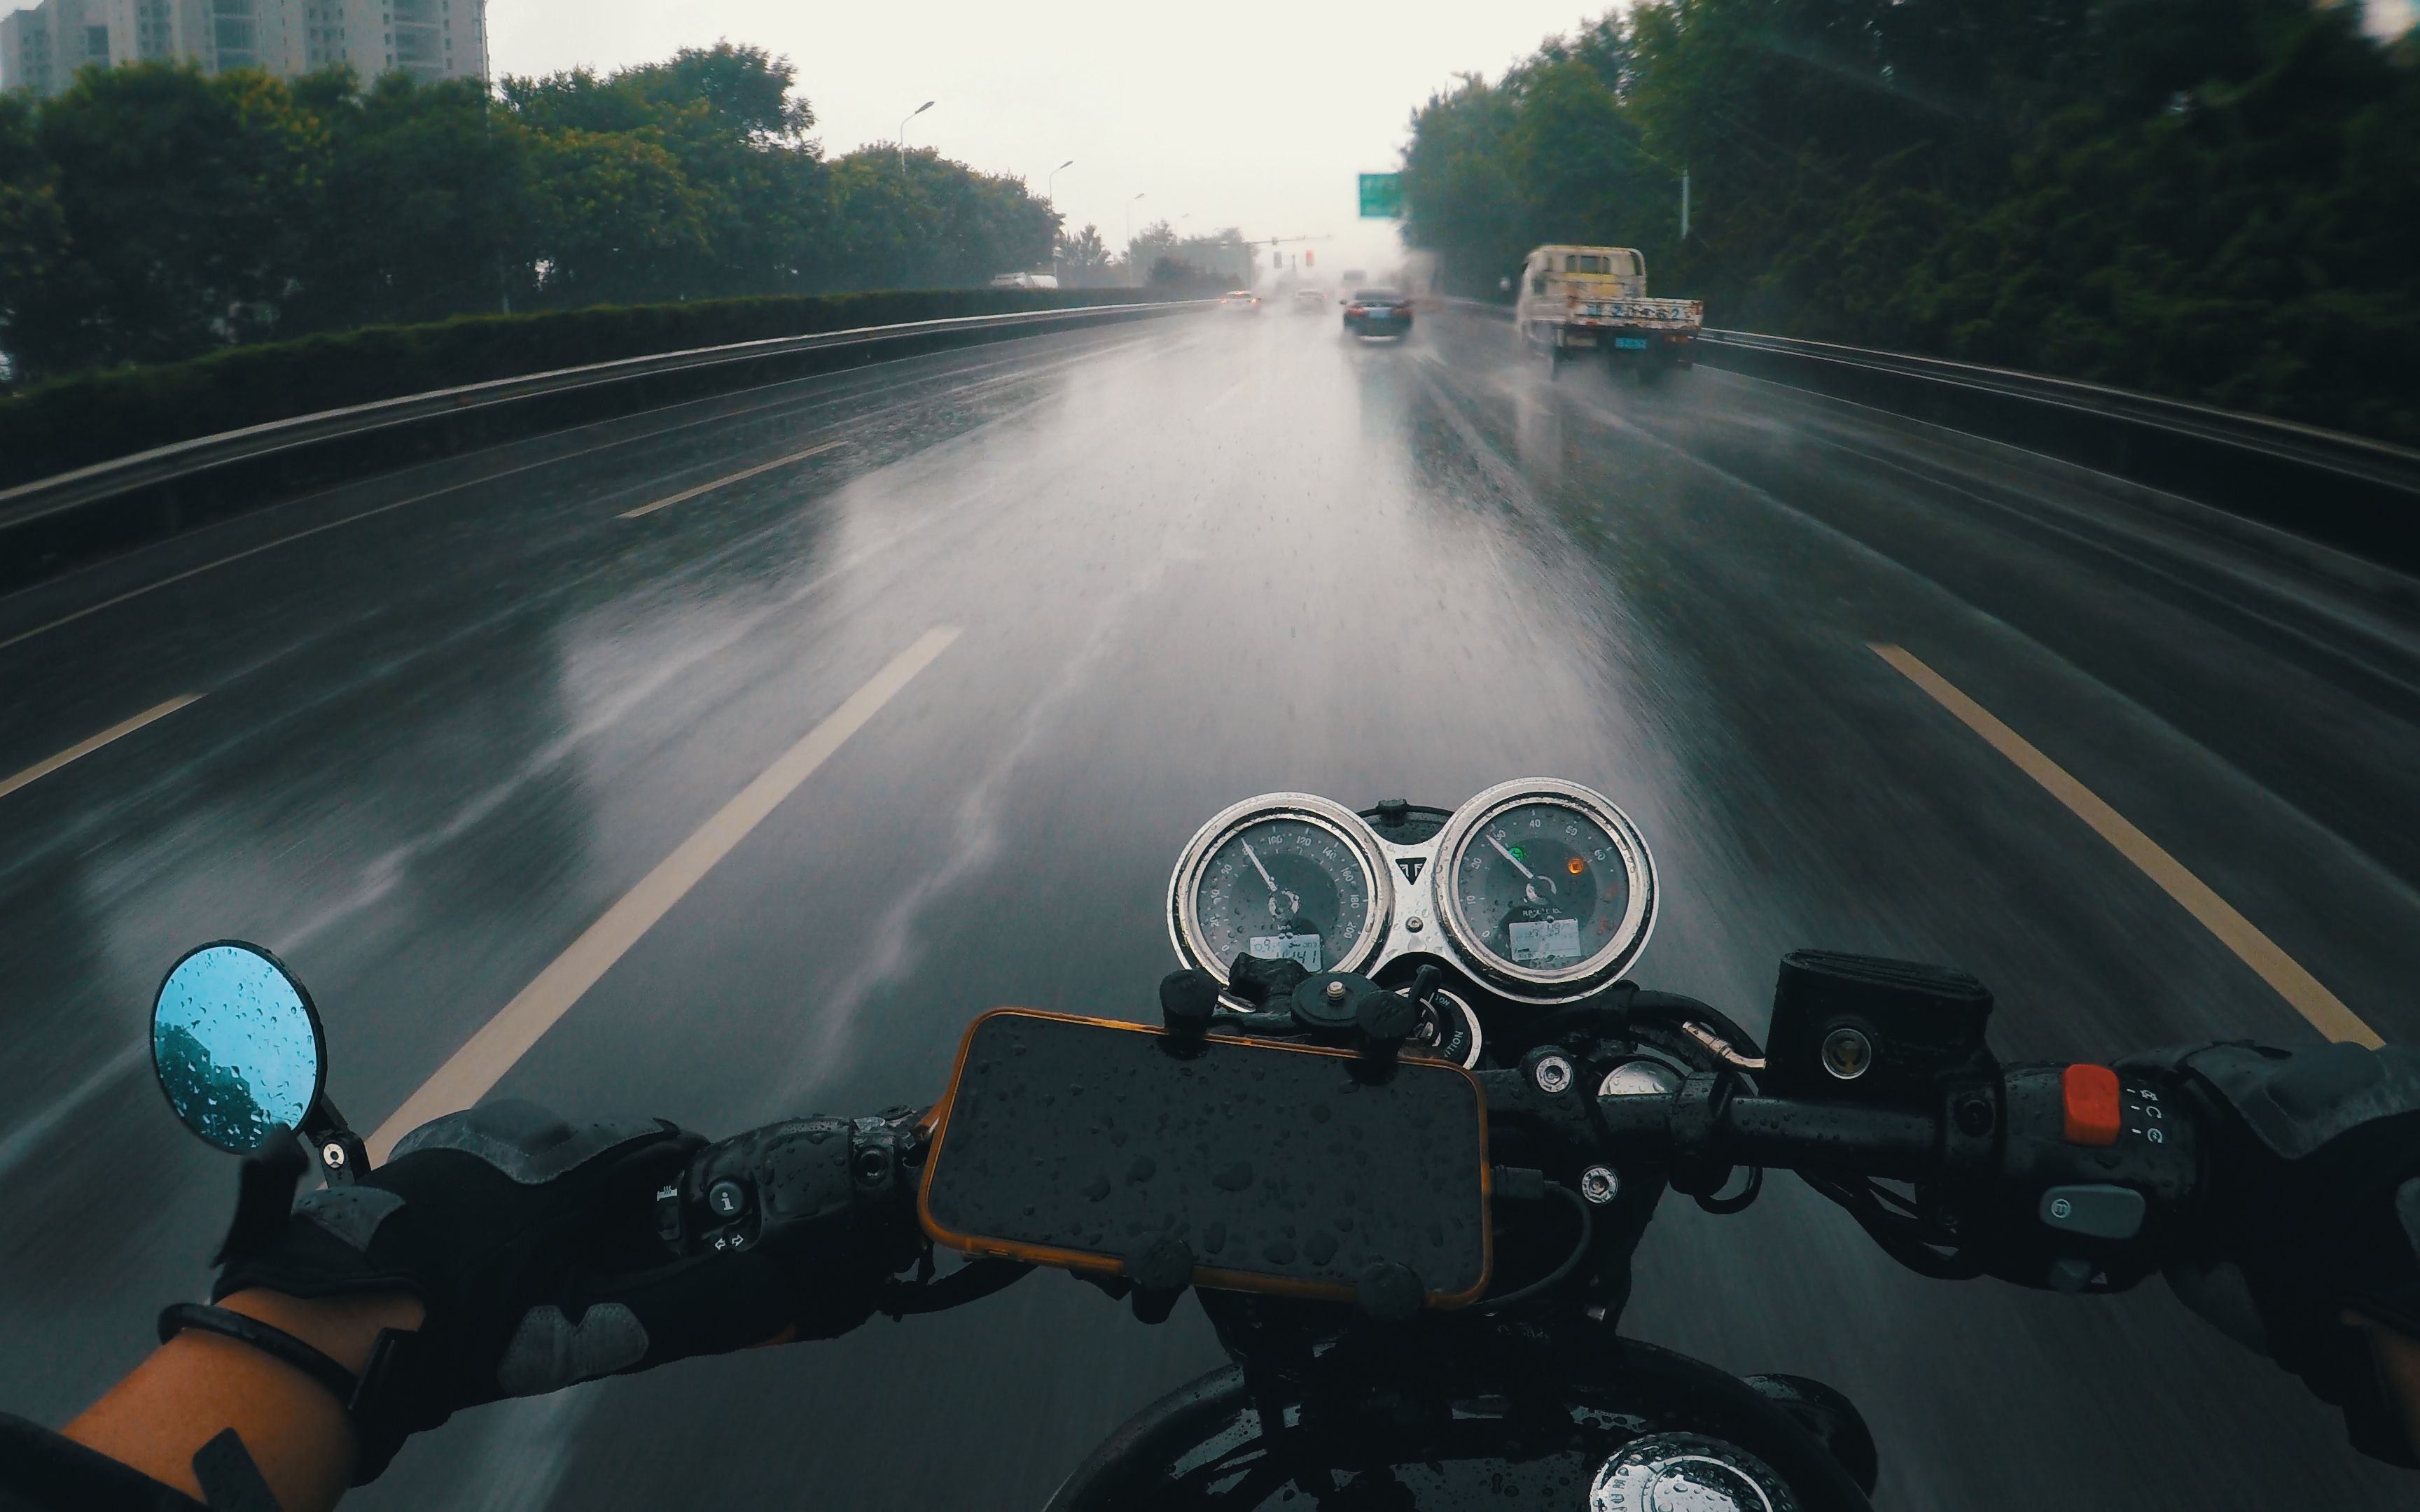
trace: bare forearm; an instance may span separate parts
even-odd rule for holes
[[[66,1436],[199,1499],[203,1493],[191,1466],[194,1452],[225,1429],[234,1427],[285,1512],[320,1512],[334,1505],[351,1479],[355,1444],[343,1406],[318,1381],[236,1340],[188,1330],[164,1344],[65,1429]],[[283,1329],[356,1373],[365,1365],[380,1329],[418,1327],[422,1305],[401,1295],[312,1302],[258,1290],[232,1294],[221,1305]]]

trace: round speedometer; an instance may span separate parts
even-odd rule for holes
[[[1579,995],[1614,979],[1637,957],[1652,928],[1656,899],[1652,859],[1636,826],[1617,806],[1588,788],[1554,779],[1525,779],[1490,788],[1459,810],[1440,840],[1438,889],[1446,929],[1475,966],[1514,995],[1555,999]]]
[[[1239,955],[1295,960],[1311,972],[1355,970],[1369,961],[1385,931],[1392,895],[1386,866],[1367,825],[1347,809],[1316,795],[1282,792],[1244,801],[1215,816],[1186,847],[1172,880],[1170,900],[1171,933],[1181,956],[1226,982],[1231,963]]]

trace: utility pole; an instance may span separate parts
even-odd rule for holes
[[[1684,166],[1681,178],[1681,239],[1684,240],[1689,237],[1691,213],[1691,186],[1689,170]]]

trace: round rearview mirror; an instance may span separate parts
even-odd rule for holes
[[[317,1013],[302,987],[271,953],[245,941],[219,941],[194,949],[177,963],[160,987],[152,1018],[152,1046],[156,1077],[172,1109],[192,1132],[222,1149],[243,1154],[261,1148],[275,1128],[298,1129],[321,1093],[325,1064],[324,1041]]]

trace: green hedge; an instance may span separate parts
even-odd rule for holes
[[[185,362],[82,373],[0,397],[0,486],[11,486],[192,438],[367,402],[583,364],[746,341],[929,319],[1146,301],[1162,295],[1136,289],[954,289],[762,298],[464,317],[426,325],[373,328],[230,348]]]

